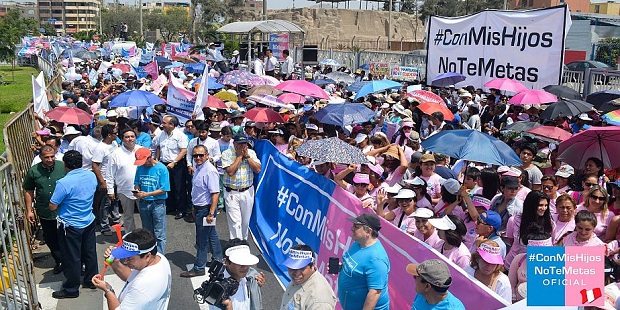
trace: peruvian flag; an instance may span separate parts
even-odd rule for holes
[[[598,298],[602,297],[602,292],[600,288],[593,288],[595,289],[588,290],[584,289],[580,291],[582,298],[582,304],[588,303],[592,302]]]

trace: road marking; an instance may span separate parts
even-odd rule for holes
[[[207,272],[204,276],[198,276],[190,278],[192,285],[192,287],[194,290],[200,287],[203,282],[208,280],[209,276]],[[209,310],[210,308],[208,304],[206,303],[202,303],[204,304],[198,304],[201,310]],[[193,264],[187,264],[186,266],[186,270],[190,270],[193,268]]]
[[[37,294],[39,302],[42,306],[41,310],[53,310],[57,308],[58,300],[52,297],[52,293],[62,289],[62,281],[56,281],[52,282],[48,282],[37,284]]]

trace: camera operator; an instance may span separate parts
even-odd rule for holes
[[[224,273],[224,277],[231,277],[239,282],[239,286],[235,294],[222,302],[223,309],[230,310],[258,310],[263,309],[262,304],[262,298],[260,288],[265,282],[264,273],[260,273],[250,266],[258,263],[260,259],[256,256],[251,254],[248,242],[247,241],[235,238],[229,241],[224,250],[224,262],[225,268]]]
[[[110,285],[97,275],[92,278],[92,283],[98,288],[104,291],[109,310],[118,309],[134,309],[163,310],[168,308],[171,285],[171,271],[169,263],[165,256],[157,252],[156,240],[148,230],[142,229],[137,229],[123,237],[123,244],[119,247],[110,246],[103,255],[107,259],[113,256],[114,260],[111,266],[116,275],[126,283],[118,296]]]

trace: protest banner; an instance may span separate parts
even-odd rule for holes
[[[169,78],[166,107],[167,113],[176,116],[179,120],[180,123],[184,123],[191,118],[191,116],[194,110],[195,100],[195,94],[187,89],[178,81],[172,75]]]
[[[403,81],[412,82],[416,80],[419,80],[419,72],[418,68],[403,66],[392,66],[390,70],[390,79],[398,81]]]
[[[289,49],[289,33],[281,33],[279,34],[269,34],[269,47],[272,51],[274,56],[280,61],[286,60],[282,53],[283,50]]]
[[[369,65],[369,73],[373,75],[374,76],[378,76],[382,75],[385,76],[390,75],[390,63],[384,62],[370,62]]]
[[[347,218],[374,210],[362,208],[360,201],[330,180],[289,159],[278,151],[269,141],[257,140],[253,146],[262,163],[261,173],[255,178],[256,192],[254,209],[250,223],[250,228],[266,260],[280,281],[286,286],[290,280],[286,267],[282,265],[291,246],[300,243],[307,244],[318,253],[316,265],[318,271],[322,273],[337,293],[337,275],[326,274],[329,257],[341,257],[353,242],[351,230],[352,224]],[[405,272],[406,264],[413,262],[419,262],[433,258],[441,259],[449,266],[453,280],[450,291],[462,301],[468,309],[478,309],[481,304],[488,309],[497,309],[508,305],[501,297],[482,284],[473,280],[460,268],[425,243],[402,231],[383,219],[379,237],[390,259],[391,267],[388,286],[391,309],[410,309],[415,297],[415,280]]]
[[[485,11],[462,17],[447,17],[431,16],[427,28],[427,58],[426,77],[429,82],[441,73],[454,72],[467,76],[467,80],[457,86],[472,85],[479,87],[494,78],[510,78],[521,82],[529,88],[540,89],[545,86],[560,83],[563,63],[564,41],[571,23],[570,16],[566,5],[526,11]]]
[[[42,118],[45,119],[45,113],[51,109],[49,103],[46,92],[46,88],[44,76],[43,72],[41,71],[36,78],[32,74],[31,79],[32,79],[34,111]]]

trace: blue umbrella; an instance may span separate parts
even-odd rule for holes
[[[208,80],[208,89],[219,89],[224,88],[224,85],[222,84],[217,83],[217,79],[213,78],[214,77],[209,77]],[[194,83],[201,83],[202,81],[202,77],[197,78]]]
[[[156,56],[154,60],[157,61],[158,66],[160,67],[164,67],[172,64],[172,61],[169,59],[165,57],[161,56]]]
[[[354,100],[367,95],[378,92],[384,91],[388,89],[397,88],[401,88],[403,84],[389,80],[374,80],[369,83],[363,86],[356,94]]]
[[[190,73],[199,73],[199,74],[203,73],[205,68],[206,64],[202,63],[189,63],[184,65],[185,69],[186,70]]]
[[[375,117],[375,112],[364,105],[359,103],[344,103],[342,104],[329,104],[315,114],[317,120],[322,123],[335,125],[343,127],[348,125],[366,122]]]
[[[369,81],[358,81],[360,82],[355,82],[348,86],[347,89],[349,91],[357,93],[361,88],[371,82]]]
[[[358,68],[364,70],[368,70],[370,69],[370,65],[367,63],[363,64]]]
[[[184,63],[175,61],[176,62],[171,63],[171,64],[164,67],[164,69],[169,69],[183,67],[184,65]]]
[[[162,99],[156,95],[150,92],[139,90],[134,90],[130,91],[124,92],[113,98],[110,103],[110,107],[128,107],[132,106],[137,107],[146,107],[153,106],[157,104],[162,104],[164,103]]]
[[[467,77],[459,73],[451,72],[447,72],[445,73],[440,74],[433,79],[431,83],[432,86],[445,87],[456,84],[460,82],[465,81],[466,78]]]
[[[317,79],[312,81],[312,83],[317,84],[315,85],[321,86],[329,84],[337,84],[337,81],[334,80],[329,78],[324,78],[326,79]]]
[[[504,142],[490,135],[475,130],[467,129],[461,130],[449,130],[443,131],[431,136],[422,142],[422,147],[427,150],[438,153],[444,154],[454,158],[496,165],[521,166],[522,163],[518,155]]]

